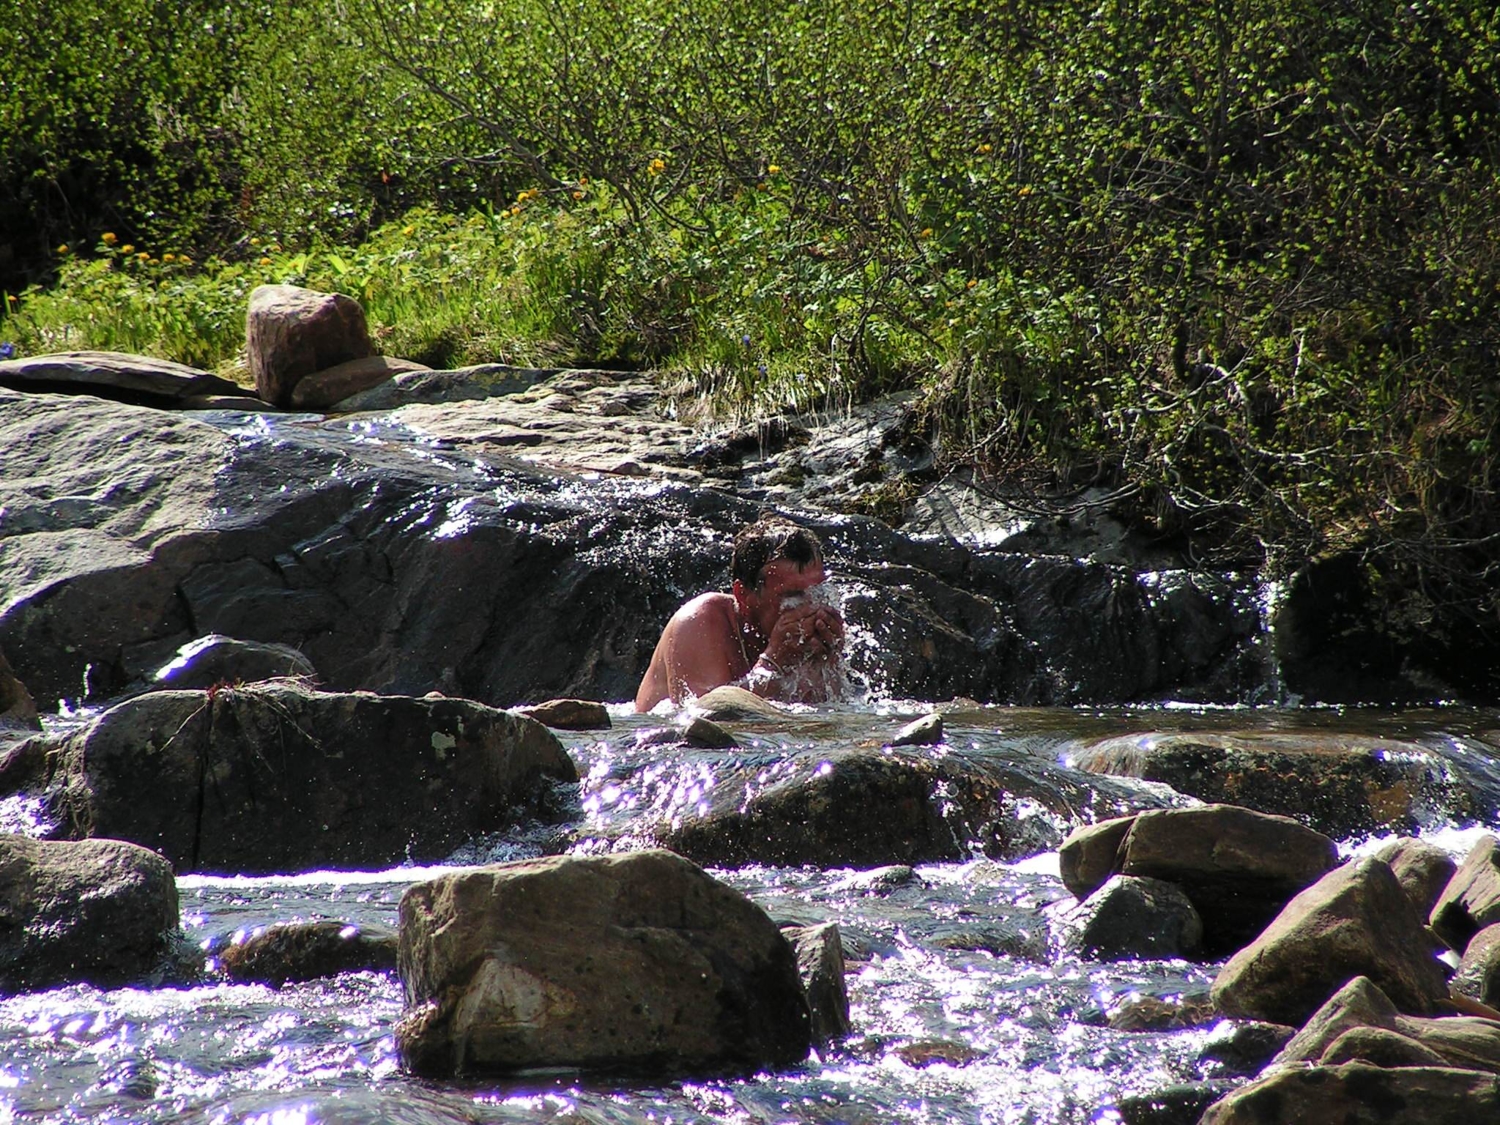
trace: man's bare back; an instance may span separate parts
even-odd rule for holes
[[[682,606],[666,625],[635,699],[636,711],[647,711],[665,698],[677,703],[725,684],[741,684],[765,698],[803,702],[822,702],[834,694],[841,679],[838,663],[845,629],[837,612],[807,595],[825,580],[821,549],[810,532],[789,525],[758,523],[737,536],[732,591],[702,594]],[[753,572],[749,569],[768,552],[772,557]],[[753,541],[742,552],[742,542],[748,538]],[[754,572],[758,581],[745,581]]]

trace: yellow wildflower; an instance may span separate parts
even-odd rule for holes
[[[69,250],[69,246],[65,243],[58,246],[56,252],[59,254],[66,254]]]
[[[133,244],[128,244],[128,243],[121,247],[121,253],[128,255],[134,252],[134,248]]]
[[[272,264],[270,257],[261,257],[259,260],[259,265],[263,266],[268,266]]]
[[[769,165],[767,170],[769,175],[778,175],[781,171],[780,165],[775,164]]]
[[[928,227],[923,229],[918,236],[923,239],[927,239],[932,237],[934,232],[932,228]]]
[[[101,241],[108,246],[113,246],[117,240],[117,236],[112,232],[106,232],[101,235]]]
[[[653,158],[648,166],[648,171],[652,176],[656,176],[662,173],[666,169],[666,164],[664,160],[660,158]]]
[[[982,154],[989,154],[992,150],[992,145],[988,143],[983,143],[978,146],[978,151]]]
[[[260,241],[258,237],[251,237],[248,243],[252,246],[260,246]]]
[[[974,279],[969,279],[966,283],[966,289],[972,289],[977,285],[977,281]]]
[[[186,255],[179,256],[179,262],[186,267],[192,265],[192,259]]]
[[[1023,185],[1018,190],[1017,194],[1023,197],[1033,194],[1033,188],[1029,185]]]
[[[175,255],[172,253],[164,253],[161,260],[165,263],[169,263],[175,261]]]
[[[150,257],[149,252],[143,252],[138,253],[136,256],[139,261],[144,262],[149,261]]]
[[[409,237],[415,233],[415,226],[409,225],[402,230],[402,236]]]
[[[584,192],[581,190],[574,190],[571,197],[575,200],[580,200],[584,198]]]

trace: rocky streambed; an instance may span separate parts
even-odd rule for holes
[[[1302,636],[1281,642],[1253,576],[1201,569],[1102,521],[980,519],[977,496],[936,481],[903,532],[849,510],[862,489],[925,464],[896,403],[707,436],[672,420],[641,378],[604,372],[391,372],[326,413],[289,413],[209,394],[191,373],[168,395],[139,380],[100,398],[48,368],[47,382],[0,401],[0,928],[0,1119],[163,1121],[1166,1121],[1313,1120],[1337,1113],[1468,1112],[1491,1104],[1500,1067],[1488,928],[1500,919],[1488,832],[1500,819],[1500,714],[1487,707],[1265,707],[1322,682],[1278,658],[1313,651]],[[634,716],[629,699],[663,622],[683,598],[725,582],[730,535],[769,505],[819,530],[850,631],[848,700],[832,708],[772,711],[731,695],[680,713]]]

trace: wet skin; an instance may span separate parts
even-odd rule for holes
[[[730,593],[706,593],[683,605],[666,625],[635,699],[636,711],[647,711],[666,697],[676,703],[726,684],[741,684],[765,698],[812,703],[825,701],[835,679],[837,662],[844,638],[844,623],[835,610],[801,597],[826,580],[823,564],[817,560],[802,568],[787,560],[777,560],[763,567],[758,586],[751,588],[736,580]]]

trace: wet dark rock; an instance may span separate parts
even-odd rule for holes
[[[759,719],[785,719],[789,713],[786,709],[743,688],[725,684],[692,701],[688,705],[691,712],[715,722],[751,721]]]
[[[296,381],[291,392],[290,407],[300,410],[324,410],[357,393],[379,385],[402,373],[431,371],[426,365],[403,359],[378,355],[368,355],[331,366],[307,375]]]
[[[1471,938],[1481,929],[1500,921],[1500,842],[1492,835],[1485,835],[1476,842],[1439,897],[1430,914],[1430,924],[1439,937],[1458,953],[1462,954]]]
[[[1457,971],[1449,983],[1450,993],[1467,997],[1493,1007],[1500,1006],[1500,923],[1493,923],[1478,931],[1467,944]]]
[[[157,849],[181,871],[268,873],[320,867],[367,867],[445,855],[469,838],[513,824],[520,809],[540,807],[549,798],[551,781],[576,781],[576,769],[554,736],[538,723],[465,700],[323,693],[281,681],[243,688],[148,693],[115,706],[78,732],[60,740],[49,759],[48,805],[67,836],[118,836]]]
[[[375,354],[363,309],[355,299],[339,293],[324,293],[290,285],[260,285],[250,292],[246,321],[246,356],[259,398],[279,406],[291,406],[294,389],[305,376]]]
[[[934,712],[907,723],[894,734],[888,744],[893,747],[941,745],[944,738],[944,725],[942,715]]]
[[[1063,884],[1075,897],[1083,899],[1104,884],[1119,868],[1119,851],[1134,821],[1134,816],[1113,818],[1079,828],[1070,833],[1059,848],[1059,868]]]
[[[1224,1082],[1194,1082],[1174,1085],[1146,1094],[1128,1096],[1120,1099],[1116,1107],[1123,1125],[1197,1125],[1205,1108],[1223,1096],[1227,1088]]]
[[[813,1045],[821,1046],[844,1039],[851,1031],[849,1004],[845,979],[845,965],[840,930],[837,923],[830,922],[808,927],[783,927],[783,931],[791,942],[796,953],[799,971],[809,1005]]]
[[[1421,839],[1406,837],[1389,842],[1374,853],[1375,857],[1387,863],[1416,907],[1420,917],[1428,918],[1442,893],[1456,872],[1457,865],[1447,852]]]
[[[944,1039],[922,1039],[896,1045],[889,1052],[908,1065],[919,1069],[938,1064],[953,1066],[963,1066],[984,1057],[984,1053],[963,1042]]]
[[[403,1060],[414,1073],[434,1076],[493,1073],[543,1066],[641,1070],[656,1073],[702,1073],[794,1065],[810,1051],[810,1020],[795,951],[772,921],[750,901],[675,854],[653,851],[606,857],[553,857],[457,873],[411,887],[400,905],[400,969],[408,1006],[395,1034]]]
[[[1409,831],[1435,816],[1458,821],[1483,817],[1492,803],[1479,785],[1456,775],[1451,762],[1425,748],[1362,736],[1313,733],[1247,731],[1230,733],[1152,734],[1107,738],[1075,756],[1073,764],[1084,770],[1158,781],[1206,802],[1231,804],[1295,818],[1330,836],[1341,837],[1376,831]]]
[[[984,952],[996,956],[1005,956],[1038,963],[1047,963],[1049,959],[1049,937],[1046,926],[1040,924],[1030,928],[1011,922],[986,923],[976,922],[940,923],[924,936],[924,943],[940,949],[970,952]]]
[[[1175,885],[1154,879],[1116,875],[1078,904],[1059,916],[1060,944],[1071,952],[1095,960],[1158,959],[1197,956],[1202,946],[1203,923],[1188,897]]]
[[[1367,975],[1403,1012],[1429,1014],[1447,996],[1446,973],[1436,958],[1437,947],[1390,868],[1380,860],[1369,857],[1344,864],[1295,897],[1258,938],[1224,964],[1212,988],[1215,1000],[1227,1014],[1300,1025],[1351,979]]]
[[[120,840],[46,841],[0,833],[0,993],[38,990],[81,981],[109,988],[148,977],[167,953],[171,936],[178,926],[178,895],[170,863],[152,851]]]
[[[1351,981],[1310,1017],[1305,1027],[1289,1041],[1272,1064],[1280,1068],[1310,1063],[1328,1065],[1361,1059],[1383,1066],[1443,1065],[1500,1073],[1500,1020],[1468,1016],[1441,1016],[1432,1018],[1404,1015],[1374,983],[1363,977]]]
[[[316,681],[317,673],[310,661],[292,646],[240,640],[218,634],[212,634],[192,641],[180,647],[172,660],[157,670],[148,683],[153,689],[180,690],[205,689],[218,685],[236,685],[286,677],[298,677]]]
[[[279,987],[287,983],[312,980],[345,972],[395,970],[397,963],[397,932],[387,927],[366,925],[360,926],[334,919],[276,924],[257,931],[225,946],[217,955],[220,969],[231,981],[267,983]]]
[[[1198,1055],[1200,1060],[1216,1064],[1222,1073],[1234,1076],[1251,1076],[1259,1073],[1281,1051],[1297,1032],[1295,1027],[1261,1021],[1228,1021],[1205,1041]]]
[[[1353,1125],[1468,1125],[1500,1116],[1500,1078],[1469,1070],[1423,1067],[1386,1069],[1358,1062],[1338,1066],[1283,1070],[1234,1091],[1205,1110],[1200,1125],[1291,1125],[1306,1122],[1344,1122]]]
[[[703,717],[694,717],[682,728],[682,739],[689,746],[704,749],[730,749],[739,747],[738,741],[726,730],[711,720]]]
[[[1136,817],[1119,848],[1118,870],[1122,873],[1159,879],[1181,886],[1204,920],[1203,952],[1211,958],[1238,949],[1261,932],[1294,894],[1313,883],[1337,863],[1337,850],[1331,839],[1290,819],[1226,805],[1146,812]]]
[[[151,406],[176,406],[201,395],[243,395],[242,389],[232,382],[205,371],[158,358],[116,352],[71,352],[0,361],[0,386],[32,393],[88,394],[107,399]]]
[[[533,706],[516,708],[516,712],[555,729],[572,730],[602,730],[611,728],[612,722],[605,705],[596,701],[573,699],[553,699]]]
[[[0,652],[0,730],[11,731],[31,731],[40,730],[41,726],[35,703],[24,685],[15,675],[4,654]]]
[[[703,863],[719,866],[767,864],[869,867],[967,858],[977,852],[993,858],[1012,859],[1057,845],[1061,833],[1054,827],[1047,839],[1038,839],[1038,825],[1045,817],[1019,815],[1018,802],[1029,802],[1062,818],[1101,804],[1153,804],[1154,799],[1141,793],[1082,785],[1083,775],[1039,761],[890,750],[859,749],[793,756],[778,767],[776,778],[763,779],[759,762],[721,761],[708,812],[689,812],[656,829],[657,841]]]

